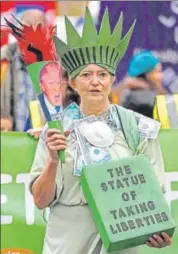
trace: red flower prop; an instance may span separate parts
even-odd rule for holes
[[[54,61],[58,60],[58,56],[55,47],[55,45],[52,38],[55,34],[55,27],[52,27],[48,25],[44,26],[40,24],[38,24],[35,30],[32,26],[28,26],[23,24],[14,17],[14,18],[18,23],[21,27],[22,28],[20,28],[16,26],[5,18],[6,23],[7,25],[11,30],[11,34],[17,39],[19,48],[23,59],[26,64],[30,64],[41,61]]]

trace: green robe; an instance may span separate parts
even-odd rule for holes
[[[66,163],[61,166],[59,162],[56,180],[57,187],[55,200],[50,205],[50,212],[47,225],[43,254],[107,254],[103,247],[90,211],[84,196],[80,183],[80,178],[73,175],[73,169],[76,145],[76,141],[69,136],[67,140],[66,159]],[[141,138],[139,153],[144,153],[150,160],[155,170],[156,176],[162,188],[164,185],[164,166],[160,147],[157,139],[148,140],[150,139]],[[34,181],[41,173],[45,167],[48,156],[48,150],[44,140],[40,139],[36,151],[34,162],[31,169],[31,186]],[[117,159],[133,155],[124,138],[122,131],[120,130],[117,135],[114,143],[109,149],[112,159]],[[139,247],[136,248],[128,249],[116,252],[112,252],[112,254],[135,254],[139,253]]]

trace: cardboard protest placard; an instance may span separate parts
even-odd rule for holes
[[[165,232],[172,237],[175,228],[175,224],[172,218],[169,207],[162,193],[161,188],[157,180],[153,169],[148,159],[143,155],[139,155],[117,160],[113,160],[100,165],[96,164],[90,165],[83,168],[83,173],[81,177],[81,182],[85,196],[87,200],[105,248],[109,252],[116,251],[133,247],[145,244],[151,235]]]
[[[63,133],[63,125],[61,119],[61,112],[63,107],[62,104],[62,68],[59,62],[55,61],[41,61],[43,62],[39,62],[29,65],[27,68],[29,74],[31,78],[33,84],[40,103],[42,109],[45,117],[48,123],[48,127],[51,128],[55,128],[60,129],[61,133]],[[63,163],[65,160],[65,154],[63,150],[62,149],[59,153],[60,155],[60,159]]]

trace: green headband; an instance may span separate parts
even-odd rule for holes
[[[82,37],[80,37],[76,30],[73,26],[69,19],[65,17],[66,30],[67,38],[67,45],[58,38],[55,35],[53,39],[55,44],[57,52],[61,59],[62,64],[66,69],[70,77],[73,78],[87,65],[93,63],[101,66],[107,69],[111,74],[115,75],[116,68],[127,49],[133,31],[135,24],[135,20],[134,22],[125,36],[121,39],[123,20],[123,14],[121,13],[120,17],[116,26],[112,34],[111,35],[111,31],[109,19],[108,10],[106,9],[103,17],[99,33],[97,33],[94,23],[92,19],[91,14],[88,8],[86,8],[85,21]]]

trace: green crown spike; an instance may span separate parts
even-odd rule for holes
[[[125,36],[121,40],[123,21],[123,14],[121,13],[120,17],[114,30],[112,34],[111,33],[108,10],[106,9],[104,14],[102,20],[100,28],[99,33],[97,33],[91,14],[88,8],[86,8],[85,17],[85,21],[82,36],[81,38],[67,17],[66,18],[66,23],[67,45],[54,35],[53,39],[58,53],[61,59],[62,64],[66,69],[71,79],[75,78],[85,66],[92,63],[103,67],[109,71],[113,75],[115,75],[116,69],[121,59],[124,55],[126,51],[130,41],[131,36],[133,32],[135,25],[135,21]]]
[[[130,41],[132,35],[136,22],[136,20],[135,20],[127,33],[124,37],[120,42],[117,47],[117,48],[121,53],[120,57],[122,58],[124,55],[128,47],[128,45]]]
[[[110,42],[109,41],[111,36],[111,31],[109,17],[108,10],[107,7],[103,16],[103,18],[101,23],[100,32],[99,30],[98,40],[97,44],[100,45],[106,44]]]
[[[80,46],[82,47],[83,46],[87,46],[85,45],[89,46],[96,45],[94,44],[98,42],[97,41],[98,35],[94,24],[92,18],[91,14],[88,8],[86,8],[85,15],[85,20],[83,30],[81,42]],[[88,36],[91,34],[92,35],[90,39],[89,41]]]
[[[55,45],[56,49],[57,52],[60,57],[61,57],[71,49],[62,41],[56,36],[53,36],[53,41]]]
[[[118,43],[118,41],[120,41],[122,33],[123,21],[123,13],[121,12],[119,19],[115,27],[110,39],[110,45],[113,45],[115,47]]]
[[[81,39],[81,38],[76,30],[73,26],[71,22],[67,17],[66,15],[65,17],[65,21],[66,29],[68,33],[67,34],[67,43],[69,48],[72,48],[76,46],[76,45],[80,45]]]

